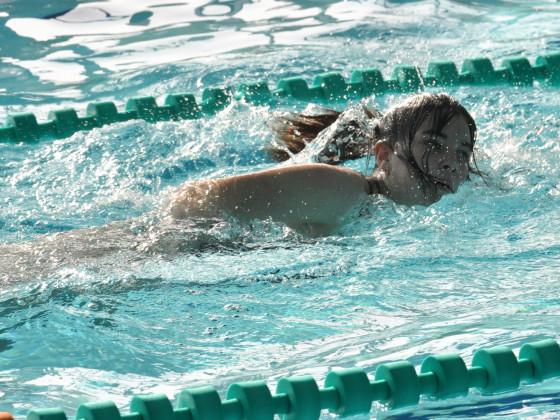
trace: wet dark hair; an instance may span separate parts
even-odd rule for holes
[[[322,159],[324,163],[338,164],[346,160],[372,156],[374,144],[380,141],[386,141],[395,153],[418,169],[421,173],[425,171],[423,162],[416,162],[412,154],[411,148],[413,139],[421,124],[428,118],[432,119],[433,132],[437,135],[454,116],[462,116],[468,125],[470,132],[472,152],[476,141],[477,129],[475,121],[466,109],[456,100],[445,93],[436,94],[432,93],[418,93],[407,97],[389,109],[386,114],[379,118],[372,133],[368,147],[359,147],[350,143],[345,144],[346,150],[339,151],[337,159]],[[310,115],[293,113],[275,118],[270,126],[276,138],[276,144],[272,144],[269,148],[270,155],[277,161],[284,161],[303,150],[309,142],[316,138],[319,133],[333,124],[342,112],[323,108],[318,115]],[[473,156],[474,168],[469,165],[469,170],[474,173],[480,174]],[[427,162],[428,154],[422,160]],[[337,143],[333,137],[331,143]]]
[[[288,160],[291,156],[300,152],[306,147],[308,143],[314,140],[320,132],[332,125],[340,117],[341,112],[325,108],[320,108],[318,114],[312,115],[297,113],[293,112],[279,116],[275,115],[269,126],[275,136],[276,142],[268,145],[268,151],[273,160],[280,162]]]

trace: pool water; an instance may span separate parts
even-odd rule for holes
[[[172,401],[182,389],[213,384],[223,396],[230,383],[262,379],[273,389],[279,378],[311,373],[320,384],[331,368],[358,366],[373,374],[378,364],[405,359],[418,366],[427,355],[458,352],[468,363],[477,349],[505,345],[518,349],[524,342],[560,338],[560,142],[559,88],[537,83],[532,87],[494,86],[463,86],[445,89],[469,109],[480,127],[475,159],[486,177],[475,177],[458,192],[427,208],[398,206],[384,199],[371,199],[363,216],[323,238],[306,238],[271,220],[244,225],[223,221],[211,227],[191,220],[172,225],[161,223],[161,210],[174,189],[189,180],[245,173],[274,166],[265,149],[271,135],[267,123],[275,111],[304,109],[307,105],[283,98],[271,107],[235,102],[215,116],[194,120],[152,124],[138,120],[114,124],[59,140],[45,140],[37,144],[0,144],[0,409],[22,419],[30,409],[61,407],[72,417],[78,404],[112,399],[125,413],[133,395],[164,392]],[[131,96],[189,92],[199,96],[203,88],[267,79],[272,89],[279,79],[299,75],[310,81],[319,73],[333,70],[349,76],[354,68],[379,67],[387,77],[396,64],[417,64],[423,70],[429,61],[488,56],[497,68],[502,59],[521,56],[531,59],[560,50],[560,3],[556,1],[304,1],[194,1],[190,2],[62,1],[47,5],[25,0],[0,3],[1,36],[0,93],[1,114],[29,110],[44,122],[50,110],[71,106],[83,114],[89,102],[112,99],[120,106]],[[467,397],[437,402],[424,398],[417,407],[390,411],[376,403],[364,418],[511,418],[560,416],[559,378],[490,397],[473,390]],[[382,111],[405,95],[389,94],[371,100]],[[364,159],[348,165],[365,171]],[[345,101],[329,105],[343,110]]]

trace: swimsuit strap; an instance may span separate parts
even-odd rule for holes
[[[384,188],[383,188],[378,180],[373,179],[373,177],[366,177],[366,181],[367,181],[369,186],[369,190],[368,195],[376,195],[383,194]]]

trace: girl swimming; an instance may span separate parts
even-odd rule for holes
[[[319,115],[290,114],[275,122],[273,129],[277,137],[277,145],[271,149],[271,155],[278,161],[288,161],[284,166],[250,174],[190,182],[179,188],[167,205],[166,217],[161,220],[161,214],[152,214],[137,220],[117,222],[83,231],[78,230],[57,233],[34,241],[0,247],[0,285],[37,277],[66,265],[98,264],[100,257],[117,253],[122,260],[129,251],[134,262],[140,255],[133,252],[166,254],[198,249],[205,239],[190,238],[189,224],[199,225],[202,230],[210,223],[233,217],[242,222],[250,222],[256,219],[269,219],[282,223],[307,236],[329,235],[346,218],[356,215],[371,195],[383,196],[405,205],[430,205],[446,194],[454,193],[468,179],[476,135],[476,126],[471,116],[459,103],[445,94],[436,95],[424,93],[409,97],[391,108],[383,116],[359,103],[342,112],[325,110]],[[373,172],[367,175],[340,165],[348,159],[375,156]],[[187,240],[175,239],[176,233],[186,230],[189,236]],[[309,161],[309,155],[315,163],[293,164],[302,155],[307,155],[303,161]]]
[[[249,174],[191,182],[179,188],[166,207],[173,218],[230,216],[242,221],[267,218],[283,223],[305,234],[318,235],[331,233],[343,218],[362,206],[370,195],[383,195],[399,204],[427,206],[436,202],[445,194],[455,193],[473,171],[470,163],[476,138],[476,124],[466,109],[457,101],[446,94],[421,93],[409,97],[392,107],[384,116],[360,104],[341,113],[329,110],[319,115],[293,114],[275,124],[274,128],[279,144],[270,151],[275,160],[283,161],[306,150],[316,150],[315,163],[290,165]],[[357,171],[337,165],[348,159],[375,156],[375,165],[372,173],[366,176]]]

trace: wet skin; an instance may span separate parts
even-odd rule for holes
[[[393,190],[392,199],[400,204],[415,205],[430,205],[440,200],[443,195],[456,193],[458,189],[469,177],[469,162],[472,155],[472,149],[473,145],[469,128],[464,116],[455,116],[447,123],[439,133],[434,132],[432,121],[428,119],[421,124],[411,143],[411,153],[418,167],[416,167],[397,154],[389,159],[388,174],[385,181],[389,186],[389,191]]]
[[[452,193],[456,193],[460,185],[468,179],[469,169],[469,163],[473,147],[469,127],[465,119],[461,116],[457,116],[444,126],[440,133],[435,133],[430,126],[431,121],[426,121],[421,125],[412,142],[412,154],[421,169],[435,187],[438,193],[442,195]]]

